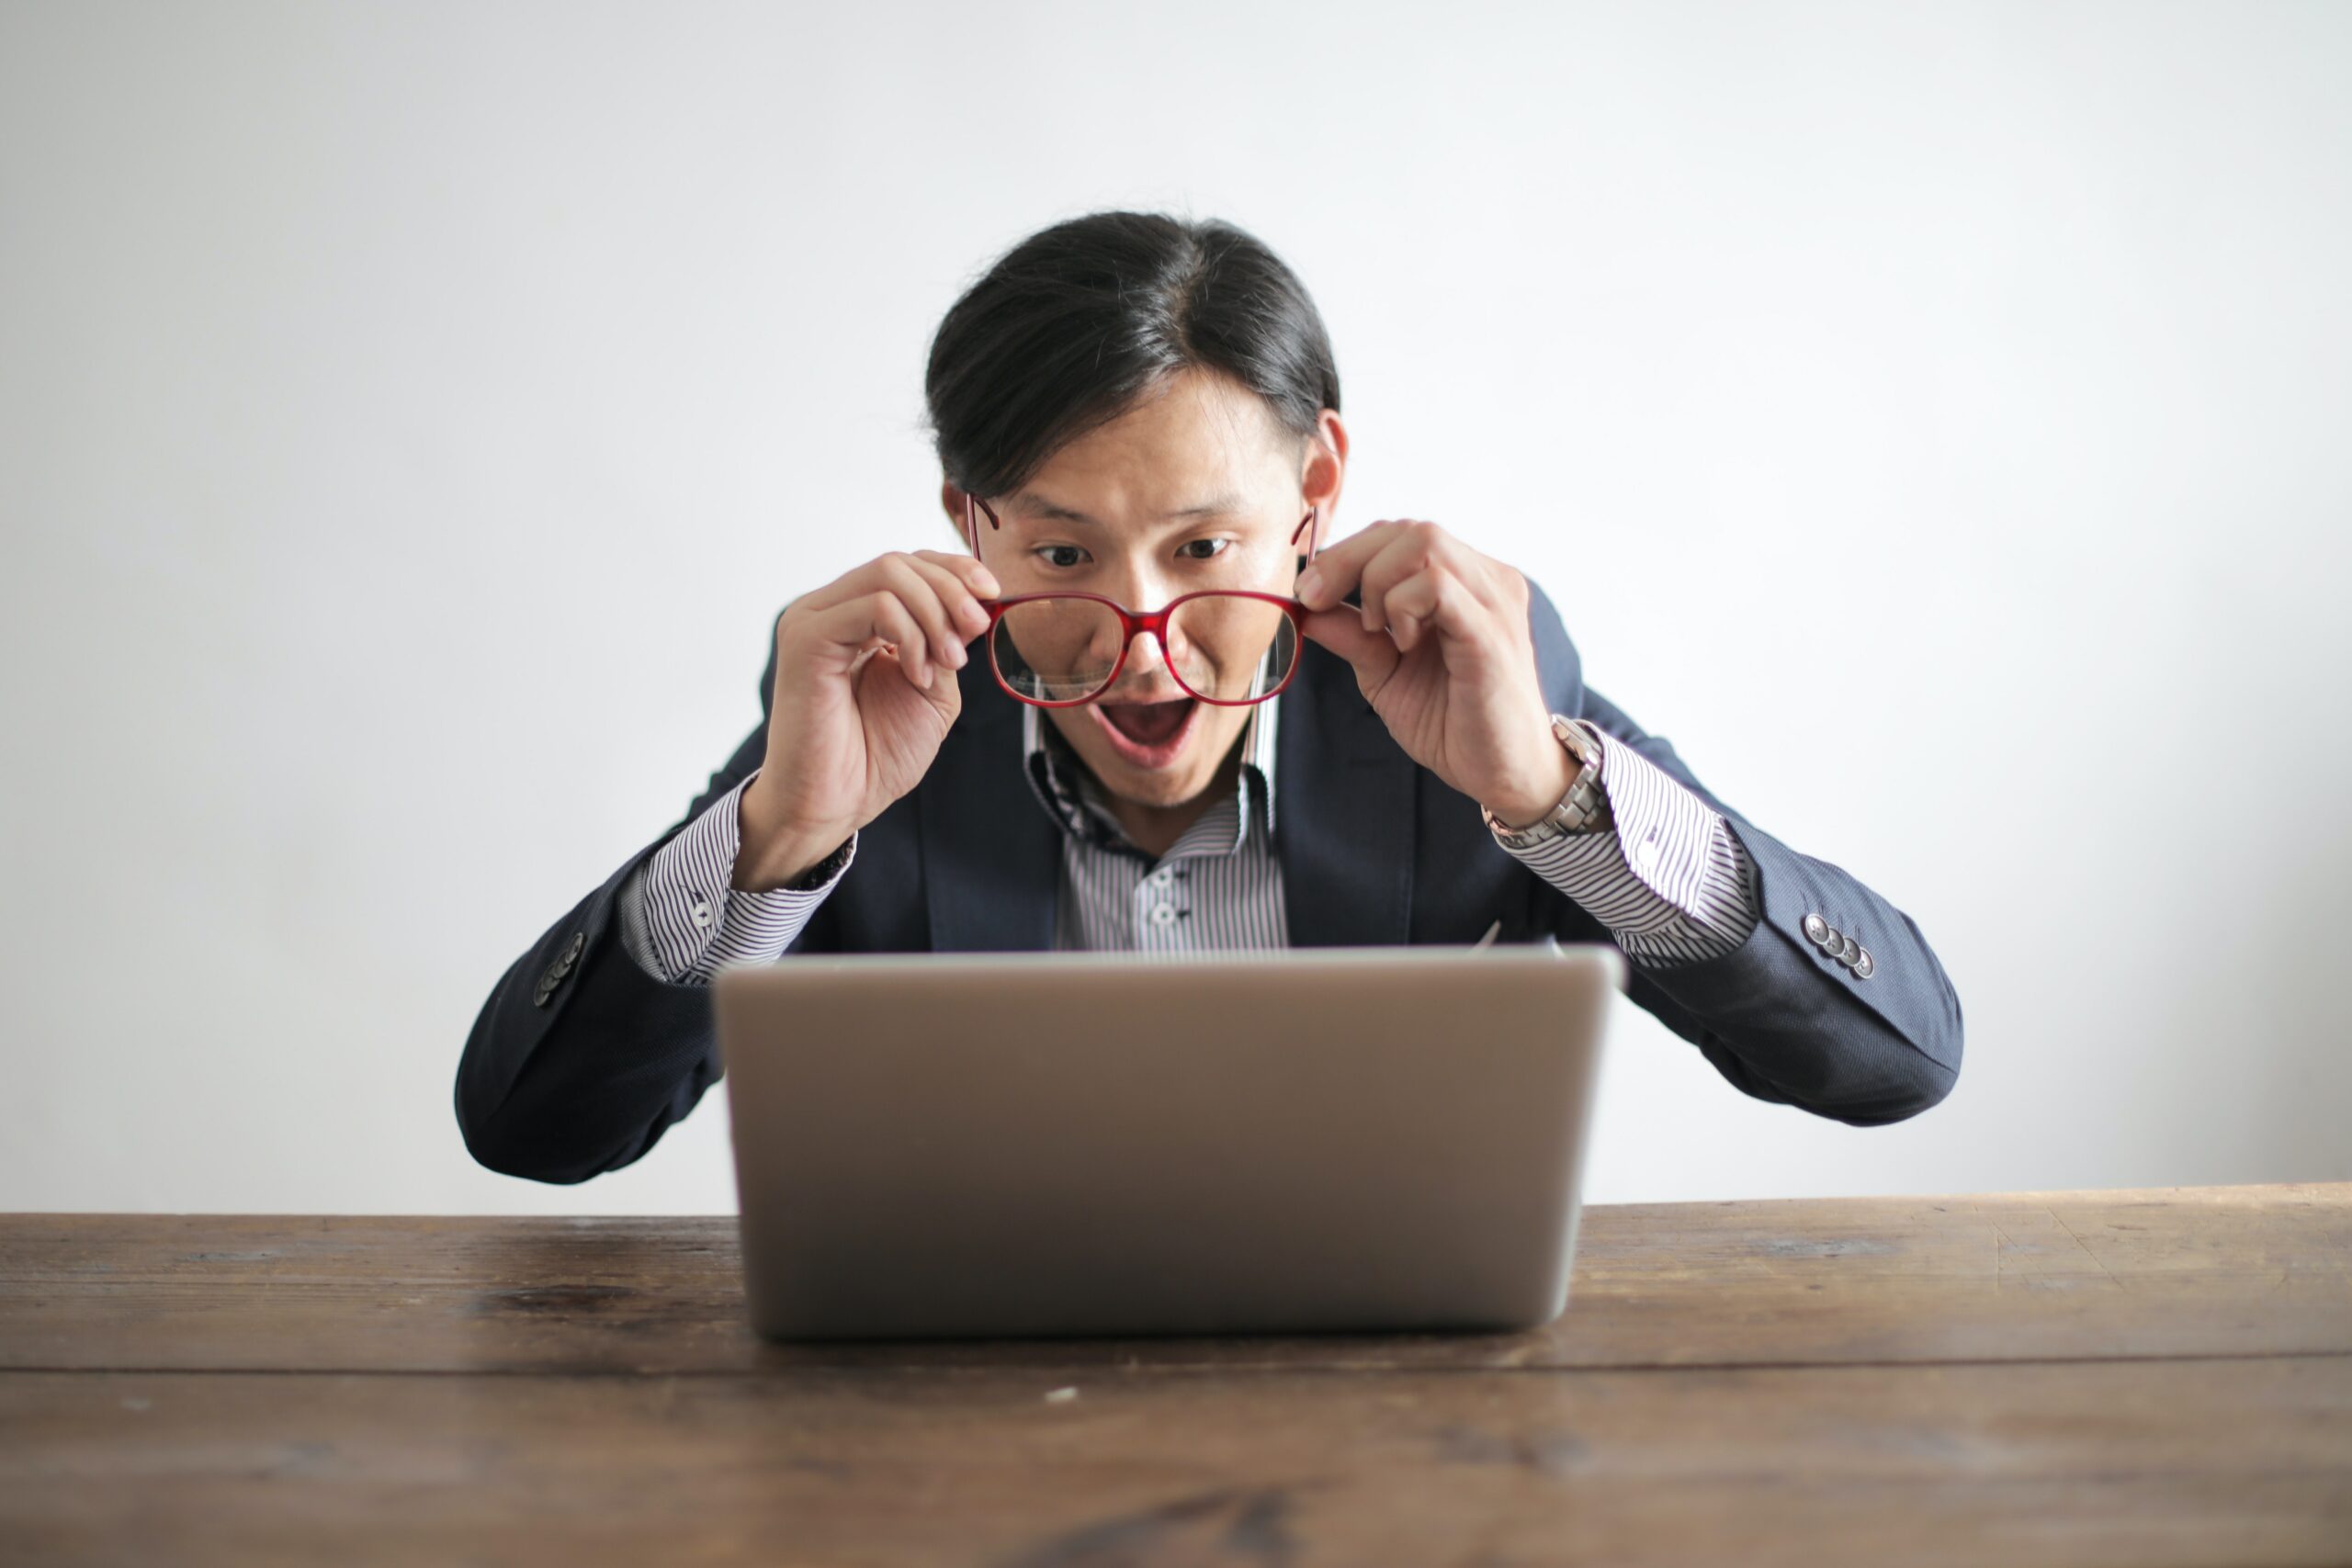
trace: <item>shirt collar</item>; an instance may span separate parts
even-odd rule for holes
[[[1099,784],[1036,705],[1023,703],[1022,735],[1025,773],[1042,807],[1067,833],[1096,847],[1123,848],[1138,853],[1109,811]],[[1170,849],[1170,856],[1193,845],[1196,836],[1231,834],[1231,843],[1216,842],[1217,852],[1238,852],[1254,827],[1271,839],[1273,824],[1280,696],[1253,705],[1243,731],[1236,791],[1230,818],[1215,807]]]

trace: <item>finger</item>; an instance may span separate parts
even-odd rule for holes
[[[942,596],[943,590],[967,598],[968,594],[944,570],[902,554],[894,554],[881,562],[887,586],[897,594],[922,626],[927,647],[927,657],[952,668],[960,668],[969,659],[964,645],[968,639],[958,635],[951,614]]]
[[[1379,631],[1388,626],[1392,618],[1385,602],[1390,592],[1396,585],[1429,568],[1433,556],[1429,525],[1400,525],[1385,545],[1364,566],[1360,580],[1362,612],[1365,630]]]
[[[877,590],[820,613],[812,624],[812,631],[838,649],[861,652],[878,642],[895,646],[897,660],[911,683],[927,690],[933,682],[926,637],[917,617],[898,594],[886,588]]]
[[[1300,576],[1295,592],[1312,611],[1336,606],[1357,586],[1365,563],[1388,543],[1401,525],[1381,521],[1322,550]]]
[[[898,567],[892,563],[908,564],[919,557],[955,568],[955,563],[964,563],[963,571],[978,571],[985,580],[978,591],[992,596],[998,590],[992,574],[970,557],[940,552],[890,552],[864,563],[824,586],[801,596],[795,604],[809,611],[828,609],[855,600],[897,580]]]
[[[1368,632],[1362,626],[1353,608],[1342,605],[1301,616],[1301,628],[1306,637],[1346,660],[1355,670],[1361,688],[1368,693],[1378,689],[1394,671],[1401,657],[1396,646],[1385,632]]]
[[[973,594],[983,599],[1001,596],[1002,590],[993,572],[981,561],[967,554],[930,550],[918,550],[911,553],[917,558],[944,566],[955,573]]]
[[[1414,647],[1442,608],[1446,593],[1445,577],[1442,570],[1433,565],[1384,590],[1382,604],[1389,631],[1398,649],[1408,650]]]
[[[875,591],[883,581],[882,568],[888,557],[881,557],[863,563],[831,581],[801,596],[795,604],[810,612],[830,610],[859,599]]]
[[[910,563],[927,578],[958,634],[957,644],[967,644],[986,630],[989,623],[988,612],[970,584],[970,579],[951,564],[953,558],[943,558],[936,552],[914,552]]]
[[[1447,666],[1457,673],[1470,674],[1490,658],[1507,658],[1514,647],[1509,616],[1498,613],[1447,561],[1436,561],[1424,572],[1390,591],[1386,600],[1400,647],[1410,649],[1432,632],[1444,640]]]

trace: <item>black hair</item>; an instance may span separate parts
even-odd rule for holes
[[[1189,367],[1218,373],[1259,394],[1281,427],[1304,439],[1316,433],[1321,410],[1340,407],[1338,377],[1328,333],[1311,298],[1296,276],[1260,240],[1228,222],[1113,209],[1063,220],[1027,237],[1003,254],[946,312],[932,343],[925,382],[930,424],[945,479],[967,492],[988,498],[1016,490],[1066,443],[1118,417],[1158,381]]]

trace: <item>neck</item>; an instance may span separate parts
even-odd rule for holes
[[[1160,858],[1207,809],[1237,786],[1242,742],[1238,739],[1208,784],[1190,799],[1165,807],[1129,800],[1103,788],[1104,805],[1133,843],[1155,860]]]

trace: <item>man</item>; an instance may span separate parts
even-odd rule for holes
[[[889,552],[785,606],[759,682],[765,716],[680,821],[556,922],[501,977],[464,1048],[456,1109],[469,1151],[494,1170],[571,1183],[639,1159],[718,1076],[707,985],[719,965],[810,953],[1125,948],[1174,956],[1227,948],[1541,940],[1615,942],[1629,957],[1629,993],[1747,1093],[1860,1125],[1907,1118],[1948,1094],[1962,1057],[1960,1002],[1917,926],[1844,870],[1787,849],[1707,793],[1671,749],[1581,682],[1577,657],[1550,602],[1518,572],[1424,520],[1386,521],[1328,543],[1350,450],[1329,337],[1300,281],[1254,238],[1226,224],[1112,211],[1056,224],[1011,250],[948,312],[933,342],[926,380],[947,513],[969,551]]]

